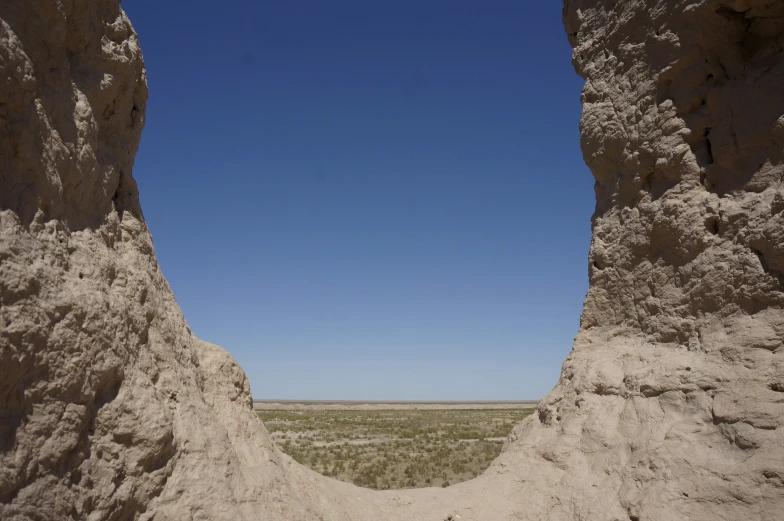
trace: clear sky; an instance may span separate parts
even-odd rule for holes
[[[587,287],[587,253],[593,204],[593,180],[579,153],[580,80],[571,67],[570,50],[561,22],[561,1],[320,1],[194,1],[126,0],[122,3],[138,32],[146,62],[150,92],[146,124],[134,171],[160,264],[194,333],[229,350],[247,372],[255,398],[333,399],[537,399],[553,388],[578,328],[580,311]]]

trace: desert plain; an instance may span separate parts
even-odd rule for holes
[[[532,413],[536,402],[332,402],[322,401],[300,402],[274,402],[254,401],[254,410],[263,422],[278,447],[297,462],[324,475],[364,487],[382,490],[439,486],[444,487],[474,478],[481,474],[500,453],[507,437],[515,425]]]

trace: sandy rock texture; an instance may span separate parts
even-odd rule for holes
[[[444,520],[459,514],[461,521],[532,520],[779,520],[784,510],[784,5],[780,0],[565,0],[564,20],[577,72],[585,78],[580,146],[596,180],[596,207],[588,266],[590,281],[579,332],[556,387],[512,433],[501,456],[480,478],[448,488],[374,492],[319,476],[279,453],[254,413],[245,374],[224,350],[193,337],[158,267],[131,173],[148,94],[136,35],[116,0],[0,2],[0,520]]]
[[[317,516],[290,486],[279,455],[251,408],[250,388],[243,372],[223,349],[198,341],[191,333],[156,262],[151,235],[145,225],[131,171],[144,121],[147,87],[143,62],[136,35],[117,0],[25,1],[0,2],[0,520],[254,519],[262,504],[267,519],[313,519]]]

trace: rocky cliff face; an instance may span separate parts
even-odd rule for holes
[[[636,2],[566,1],[565,25],[574,50],[573,63],[585,80],[580,140],[586,162],[594,174],[597,201],[589,260],[590,286],[574,351],[566,362],[556,395],[539,406],[543,421],[555,425],[581,415],[584,407],[602,406],[591,414],[605,416],[606,423],[594,432],[581,425],[581,444],[589,440],[600,455],[615,444],[613,459],[604,463],[609,475],[617,474],[620,505],[633,518],[777,518],[784,507],[784,386],[784,134],[784,3],[772,0],[708,1]]]
[[[574,48],[573,63],[584,80],[581,143],[585,159],[595,178],[596,204],[589,261],[590,284],[574,349],[564,364],[559,385],[539,406],[539,421],[552,435],[542,446],[525,441],[540,427],[521,424],[516,445],[526,445],[566,471],[558,501],[587,518],[648,519],[776,519],[784,509],[784,307],[784,135],[784,3],[777,0],[627,1],[566,0],[564,14],[567,33]]]
[[[565,0],[564,16],[577,70],[586,80],[581,128],[583,154],[596,179],[597,202],[589,261],[590,286],[578,336],[555,389],[538,405],[538,412],[515,428],[503,454],[482,477],[445,489],[373,492],[318,476],[278,453],[250,408],[249,388],[243,372],[225,351],[193,337],[157,265],[131,173],[148,94],[136,35],[116,0],[57,2],[0,2],[0,519],[277,520],[442,520],[455,513],[463,520],[678,520],[778,520],[784,508],[784,113],[784,4],[778,0]]]
[[[0,519],[102,520],[141,519],[228,519],[246,501],[262,503],[271,519],[308,518],[309,507],[293,498],[278,456],[259,421],[252,414],[249,387],[244,374],[225,351],[194,339],[155,260],[152,240],[143,219],[131,171],[144,121],[147,86],[137,37],[117,0],[0,2]]]

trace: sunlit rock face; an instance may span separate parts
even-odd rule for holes
[[[574,349],[565,363],[559,385],[539,406],[540,420],[578,452],[565,458],[566,467],[605,476],[598,487],[618,518],[643,519],[776,519],[784,509],[784,165],[784,3],[778,0],[626,1],[566,0],[564,19],[576,70],[586,81],[582,96],[581,143],[584,157],[595,178],[596,205],[588,267],[590,284]]]
[[[246,500],[264,504],[272,519],[309,515],[309,507],[293,499],[276,451],[250,409],[250,391],[244,374],[224,350],[194,339],[156,262],[152,241],[143,218],[131,169],[144,122],[147,86],[138,39],[117,0],[0,1],[0,520],[238,519],[236,512]]]
[[[782,335],[780,310],[784,302],[784,198],[782,152],[784,145],[784,60],[782,49],[784,30],[784,2],[768,1],[637,2],[569,2],[566,21],[577,71],[585,78],[581,135],[583,154],[594,175],[597,201],[589,263],[590,288],[582,318],[582,329],[616,326],[655,342],[687,345],[691,351],[709,353],[721,350],[717,334],[739,348],[748,347],[768,352],[776,349],[775,334]],[[751,357],[762,362],[760,352],[751,350]],[[731,359],[741,352],[732,348]]]
[[[596,207],[588,266],[590,285],[577,338],[555,388],[511,435],[504,452],[482,477],[449,488],[373,492],[318,476],[279,454],[251,410],[249,385],[243,372],[224,350],[193,337],[158,267],[131,173],[144,120],[147,88],[137,37],[116,0],[0,1],[0,520],[443,520],[458,514],[461,520],[775,520],[784,512],[784,209],[784,4],[779,0],[690,0],[565,1],[564,19],[576,69],[585,79],[580,138],[585,159],[596,180]]]

